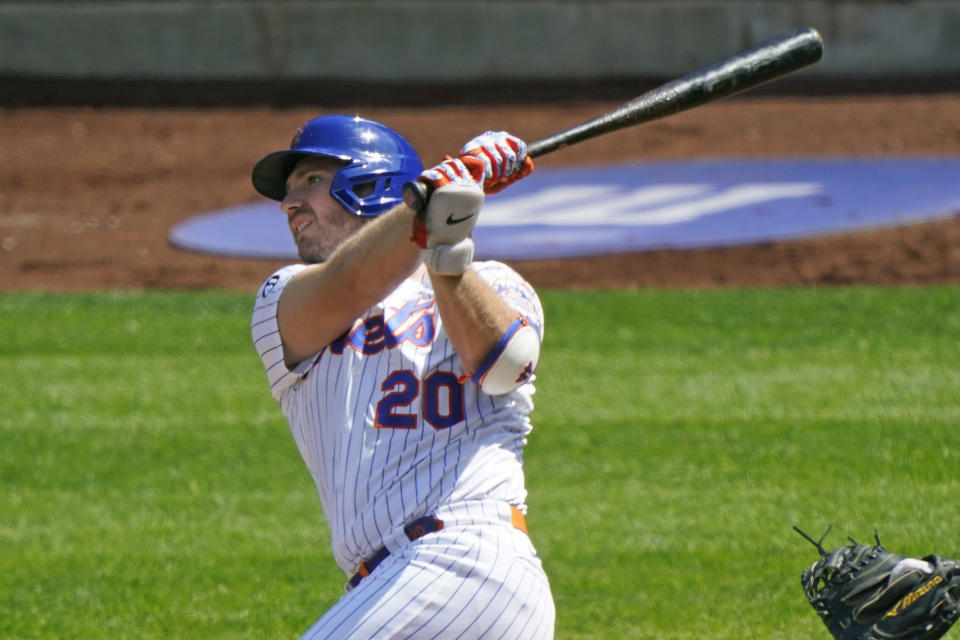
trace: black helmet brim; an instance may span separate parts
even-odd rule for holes
[[[282,201],[287,193],[286,182],[298,162],[306,157],[324,157],[349,162],[350,158],[339,155],[306,152],[299,150],[281,150],[268,154],[256,163],[252,171],[252,183],[257,192],[273,200]]]

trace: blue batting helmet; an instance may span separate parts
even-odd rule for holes
[[[264,156],[253,168],[252,181],[256,190],[266,197],[280,201],[286,196],[286,181],[296,164],[303,158],[309,156],[327,157],[344,161],[344,166],[334,176],[330,194],[349,211],[359,216],[370,217],[380,215],[402,202],[402,188],[404,183],[416,179],[423,169],[420,159],[410,144],[397,132],[377,122],[357,116],[329,115],[311,119],[297,131],[288,150],[277,151]]]

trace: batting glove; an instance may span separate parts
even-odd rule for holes
[[[480,184],[483,177],[483,163],[477,158],[448,158],[441,163],[422,172],[418,179],[431,187],[432,191],[426,207],[414,217],[412,239],[421,249],[422,260],[432,272],[443,275],[458,275],[465,272],[473,260],[474,244],[470,236],[476,224],[477,218],[484,199],[484,193]]]
[[[531,173],[534,167],[533,161],[527,154],[526,142],[506,132],[487,131],[465,144],[461,150],[461,159],[472,157],[479,158],[483,163],[483,186],[486,193],[496,193]]]

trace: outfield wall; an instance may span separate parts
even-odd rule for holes
[[[857,78],[864,80],[894,76],[960,76],[960,2],[953,0],[592,0],[354,0],[350,1],[138,0],[52,0],[12,1],[0,1],[0,76],[23,78],[192,81],[294,81],[309,79],[373,82],[386,80],[420,82],[569,81],[605,78],[670,78],[799,26],[813,26],[821,32],[826,44],[823,62],[801,73],[812,79]]]

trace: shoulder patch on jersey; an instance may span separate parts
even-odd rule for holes
[[[276,287],[280,279],[279,275],[275,274],[269,278],[263,286],[261,292],[261,297],[266,298]]]

